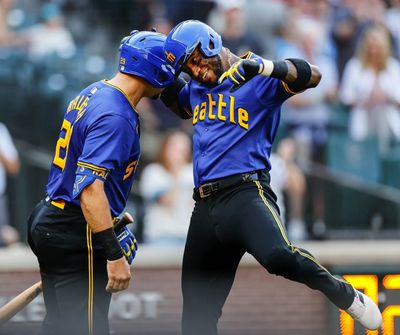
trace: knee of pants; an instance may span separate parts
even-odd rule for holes
[[[291,250],[289,246],[282,246],[273,248],[272,252],[268,255],[262,265],[266,268],[269,273],[283,276],[287,275],[295,270],[298,266],[297,258],[295,253]]]

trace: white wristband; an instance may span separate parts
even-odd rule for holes
[[[262,63],[260,67],[259,74],[265,76],[270,76],[273,71],[274,67],[274,65],[272,61],[270,60],[262,59]]]

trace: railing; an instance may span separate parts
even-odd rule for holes
[[[304,170],[310,184],[319,184],[325,208],[326,235],[324,237],[329,239],[374,238],[400,238],[400,190],[392,187],[372,182],[368,182],[351,174],[335,171],[323,165],[311,162]],[[44,188],[47,182],[48,172],[52,159],[50,152],[39,148],[23,141],[16,141],[21,160],[21,173],[16,177],[10,179],[9,188],[9,199],[13,223],[20,232],[24,240],[26,237],[26,220],[34,206],[44,195]],[[310,187],[306,194],[305,203],[312,204],[305,210],[306,217],[311,217],[313,212],[312,199],[314,190]],[[134,193],[129,206],[143,207],[134,203],[140,195]]]

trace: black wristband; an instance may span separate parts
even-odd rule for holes
[[[285,61],[273,61],[273,70],[270,76],[277,79],[284,80],[286,77],[288,73],[288,66]]]
[[[297,73],[297,77],[295,81],[289,84],[288,83],[289,88],[297,92],[305,90],[305,89],[309,87],[307,86],[310,80],[312,75],[312,71],[311,67],[309,63],[302,59],[292,58],[288,58],[287,60],[291,62],[296,67]]]
[[[178,97],[180,91],[186,83],[186,82],[183,78],[179,77],[177,77],[173,83],[173,84],[169,86],[162,91],[160,95],[160,98],[167,107],[169,107],[177,101]]]
[[[123,253],[113,228],[112,227],[97,233],[92,234],[95,241],[100,243],[102,246],[104,250],[107,260],[111,260],[110,261],[119,259],[119,258],[123,257]]]

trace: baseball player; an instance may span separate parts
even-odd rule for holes
[[[47,313],[44,323],[44,334],[77,334],[109,334],[108,314],[111,293],[127,289],[131,277],[129,265],[136,254],[136,239],[128,227],[116,234],[113,229],[113,219],[123,211],[133,182],[140,151],[140,128],[138,112],[136,106],[142,97],[156,97],[166,85],[172,84],[174,72],[163,56],[163,47],[165,36],[154,32],[134,31],[120,43],[119,71],[112,79],[95,82],[86,88],[68,105],[58,139],[46,189],[47,196],[34,209],[28,221],[29,244],[39,260],[44,296]]]
[[[194,191],[195,207],[192,215],[184,253],[182,276],[183,306],[182,327],[183,334],[217,334],[217,323],[232,285],[238,265],[245,252],[250,253],[269,272],[306,285],[321,292],[339,308],[346,311],[368,329],[377,329],[381,324],[381,315],[379,309],[371,299],[355,289],[347,282],[332,275],[307,251],[293,245],[288,239],[280,218],[275,195],[270,187],[270,152],[279,124],[281,104],[295,94],[318,85],[321,75],[318,68],[301,59],[289,59],[281,61],[266,60],[250,52],[239,58],[223,47],[220,35],[202,22],[190,20],[179,24],[168,34],[164,49],[166,57],[177,73],[185,70],[192,79],[187,83],[179,78],[160,95],[164,103],[183,118],[192,118],[194,128],[193,151],[195,187]]]

